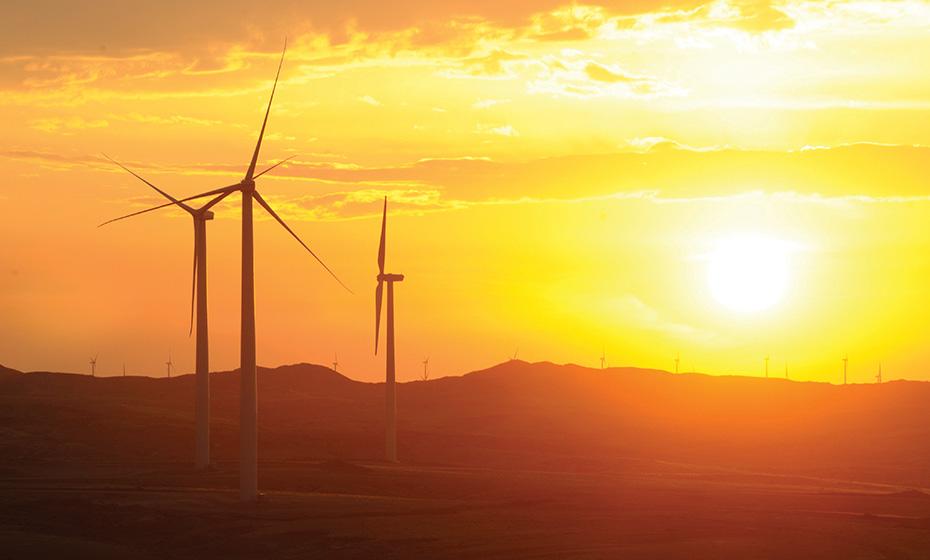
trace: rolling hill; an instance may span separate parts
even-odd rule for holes
[[[405,463],[596,472],[674,464],[918,485],[930,484],[930,431],[925,420],[930,404],[930,383],[897,381],[878,385],[837,386],[772,379],[681,374],[632,368],[591,369],[573,365],[514,361],[462,376],[400,384],[398,390],[400,456]],[[23,373],[0,369],[0,445],[3,471],[11,474],[34,465],[182,462],[189,460],[193,446],[193,376],[103,378],[48,372]],[[377,461],[383,447],[383,385],[354,381],[320,365],[299,364],[259,370],[259,440],[261,461]],[[212,374],[213,456],[222,463],[237,460],[238,373],[234,371]]]

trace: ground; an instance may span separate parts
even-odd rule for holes
[[[263,464],[260,469],[265,493],[258,505],[238,502],[235,464],[222,465],[213,472],[197,473],[185,465],[167,464],[130,469],[117,465],[7,475],[0,484],[0,547],[8,557],[126,558],[684,558],[770,558],[817,559],[926,558],[930,552],[930,496],[920,491],[879,484],[735,472],[684,465],[632,461],[618,472],[551,472],[328,461],[324,462]]]

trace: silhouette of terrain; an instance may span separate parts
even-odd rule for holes
[[[629,368],[594,369],[515,360],[466,375],[397,385],[399,465],[384,464],[384,385],[353,381],[323,366],[302,364],[259,370],[259,477],[267,496],[257,507],[238,504],[238,373],[226,372],[211,375],[214,471],[199,474],[191,468],[194,445],[194,377],[112,377],[0,370],[0,545],[12,554],[68,552],[70,557],[295,557],[322,552],[328,558],[402,557],[739,558],[927,557],[930,546],[930,430],[924,421],[930,405],[930,383],[897,381],[878,385],[834,385],[745,377],[720,377]]]

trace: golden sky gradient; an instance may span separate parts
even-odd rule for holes
[[[871,382],[881,361],[886,378],[929,378],[930,180],[930,78],[923,53],[930,52],[930,1],[635,0],[631,2],[357,0],[316,6],[297,1],[180,3],[62,2],[47,0],[7,6],[0,27],[0,173],[0,363],[21,369],[87,371],[89,358],[99,352],[98,372],[163,375],[169,349],[179,371],[192,371],[194,347],[187,334],[192,238],[189,217],[171,210],[96,229],[104,220],[160,202],[145,186],[101,158],[106,151],[173,194],[186,195],[238,181],[248,164],[285,34],[290,42],[262,153],[265,164],[296,156],[260,183],[267,200],[357,293],[349,296],[276,225],[264,218],[256,227],[258,363],[331,362],[337,352],[342,371],[361,380],[383,378],[382,360],[373,356],[373,306],[381,197],[389,196],[388,269],[408,275],[397,288],[398,370],[400,380],[416,378],[427,355],[435,375],[460,373],[502,361],[519,349],[519,358],[596,365],[603,346],[610,364],[669,368],[680,351],[683,370],[760,375],[766,354],[773,373],[799,379],[840,381],[842,355],[850,354],[850,381]],[[708,257],[723,240],[760,235],[788,246],[788,283],[781,301],[761,312],[737,313],[716,302],[707,280]],[[231,369],[238,365],[239,233],[238,194],[208,226],[212,369]]]

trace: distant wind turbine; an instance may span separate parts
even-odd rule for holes
[[[334,371],[338,372],[338,365],[339,367],[338,358],[338,354],[334,354],[334,361],[332,362],[333,370]]]
[[[426,357],[424,361],[422,363],[424,367],[423,374],[423,381],[427,381],[429,378],[428,365],[429,367],[429,357]]]
[[[379,272],[377,276],[377,284],[375,296],[376,318],[375,345],[375,351],[377,355],[380,326],[380,319],[384,284],[387,283],[386,350],[386,457],[389,462],[397,462],[396,435],[396,401],[395,368],[394,313],[394,283],[404,281],[404,274],[385,274],[386,238],[386,213],[387,197],[384,201],[381,233],[377,260]]]
[[[126,375],[126,370],[125,363],[123,363],[122,366],[122,376],[125,377]]]
[[[846,355],[843,359],[843,384],[846,385],[847,383],[847,371],[848,359],[848,355]]]
[[[674,371],[677,375],[679,373],[680,357],[680,353],[677,353],[674,362]]]
[[[172,361],[170,352],[168,356],[168,361],[166,362],[167,370],[167,377],[170,378],[173,364]]]
[[[252,200],[256,202],[278,222],[346,290],[352,292],[335,274],[274,211],[256,189],[255,179],[284,162],[282,161],[257,174],[255,170],[264,134],[286,51],[286,40],[279,64],[269,100],[253,154],[244,178],[240,182],[179,200],[179,202],[240,192],[242,196],[241,316],[240,345],[240,498],[244,501],[255,501],[258,497],[257,464],[257,384],[254,288],[254,245]]]
[[[604,349],[602,347],[602,354],[600,358],[600,367],[601,369],[605,369],[606,365],[606,353]]]
[[[877,372],[876,378],[876,382],[879,384],[883,383],[882,382],[882,368],[881,363],[879,363],[878,374]]]
[[[95,377],[95,371],[97,360],[97,356],[99,355],[95,355],[89,362],[91,367],[92,373],[92,377]]]

